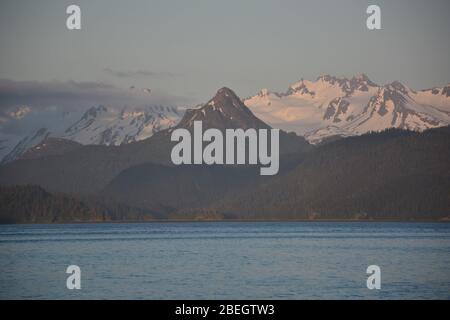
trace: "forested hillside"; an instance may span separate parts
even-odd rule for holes
[[[446,127],[418,133],[393,129],[380,133],[373,133],[358,137],[344,139],[324,145],[307,155],[305,160],[287,175],[275,179],[270,183],[250,191],[237,199],[228,201],[221,206],[221,210],[234,214],[254,218],[268,217],[316,219],[437,219],[450,217],[450,128]]]
[[[104,201],[96,199],[80,199],[66,195],[52,194],[37,186],[16,186],[14,187],[0,187],[0,223],[51,223],[74,222],[96,222],[119,221],[125,221],[129,220],[134,221],[151,220],[156,217],[147,210],[132,208],[128,206]]]

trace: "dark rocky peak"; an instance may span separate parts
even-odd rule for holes
[[[219,90],[211,100],[199,109],[191,109],[187,110],[183,118],[180,122],[177,127],[188,128],[188,129],[192,128],[194,121],[202,121],[205,128],[215,128],[219,129],[236,128],[241,128],[245,129],[250,128],[269,128],[269,126],[257,118],[245,105],[242,101],[231,89],[224,87]]]

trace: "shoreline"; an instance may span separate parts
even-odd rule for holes
[[[422,220],[409,220],[387,219],[374,220],[340,219],[320,219],[316,220],[306,219],[220,219],[215,220],[213,219],[209,220],[201,219],[203,220],[189,219],[168,219],[162,220],[135,220],[113,221],[83,221],[61,222],[31,222],[9,223],[0,223],[0,226],[23,225],[54,225],[99,224],[136,224],[159,223],[289,223],[287,222],[296,223],[352,223],[362,223],[360,222],[369,223],[450,223],[450,219],[442,219],[434,220],[430,219]]]

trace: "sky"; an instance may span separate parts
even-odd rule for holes
[[[55,89],[64,101],[71,88],[88,88],[93,96],[98,97],[97,87],[104,93],[107,86],[118,88],[115,97],[131,86],[151,89],[159,103],[192,105],[207,101],[221,87],[228,86],[243,98],[256,94],[262,88],[283,92],[293,83],[302,78],[312,80],[323,74],[348,77],[365,72],[375,83],[382,84],[398,80],[415,89],[443,86],[450,82],[450,18],[450,0],[339,0],[289,0],[206,0],[202,1],[98,0],[2,0],[0,4],[0,39],[1,43],[0,68],[0,104],[5,106],[15,98],[9,90],[45,89],[48,95]],[[378,4],[381,8],[382,30],[369,31],[366,27],[366,9],[369,4]],[[82,30],[67,30],[66,25],[66,6],[77,3],[81,9]]]

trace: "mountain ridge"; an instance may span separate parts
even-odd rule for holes
[[[35,130],[31,134],[24,137],[13,147],[9,148],[9,153],[6,145],[2,152],[3,156],[2,163],[6,163],[16,160],[29,149],[35,147],[42,142],[48,137],[65,139],[74,141],[84,145],[119,145],[147,139],[157,132],[176,125],[183,115],[184,110],[176,107],[169,107],[160,105],[144,107],[125,107],[118,109],[99,105],[90,108],[81,114],[78,120],[72,121],[61,119],[56,120],[59,128],[46,127]],[[2,142],[7,145],[7,140]]]
[[[255,95],[242,100],[252,113],[272,127],[295,133],[306,138],[310,143],[317,144],[337,138],[363,134],[372,131],[379,131],[393,127],[421,131],[450,124],[450,85],[415,91],[398,81],[382,85],[375,84],[365,73],[350,78],[325,75],[317,77],[315,81],[304,80],[294,83],[284,92],[279,93],[264,89]],[[6,136],[0,137],[0,154],[3,158],[2,163],[11,162],[29,149],[36,146],[48,136],[73,140],[85,145],[118,145],[143,140],[164,129],[176,126],[183,120],[185,109],[180,107],[157,106],[135,107],[126,106],[119,109],[99,105],[90,108],[74,120],[70,117],[64,116],[55,120],[57,127],[47,126],[30,130],[30,134],[15,140]],[[186,111],[189,115],[202,107],[204,112],[214,112],[214,98],[207,103]],[[227,121],[232,115],[232,111],[229,115],[215,114],[215,127],[224,127]],[[19,109],[14,113],[19,120],[33,113],[31,109]],[[224,97],[230,93],[224,87]],[[202,115],[197,114],[198,119],[202,119]]]
[[[431,128],[446,126],[450,124],[450,102],[449,85],[441,88],[435,88],[418,91],[412,90],[400,82],[396,81],[381,86],[371,81],[367,75],[362,74],[349,79],[326,75],[318,77],[315,81],[302,80],[290,86],[287,91],[283,93],[273,92],[267,89],[262,90],[256,95],[248,98],[243,101],[258,117],[275,127],[294,132],[305,137],[311,143],[316,144],[334,136],[346,137],[391,128],[396,128],[420,131]]]
[[[191,129],[190,122],[193,117],[207,116],[204,120],[205,127],[222,123],[223,119],[228,119],[227,126],[246,129],[254,126],[268,128],[269,126],[257,118],[253,114],[230,89],[220,89],[210,101],[201,108],[185,113],[183,120],[177,126],[159,131],[147,139],[142,140],[117,146],[90,145],[73,148],[67,148],[65,152],[58,152],[50,149],[50,154],[45,153],[46,148],[33,149],[27,154],[27,158],[20,158],[15,161],[0,166],[0,184],[10,185],[19,184],[26,184],[39,185],[51,192],[57,192],[89,194],[98,193],[120,173],[130,167],[146,163],[162,164],[172,166],[170,151],[175,144],[170,138],[172,130],[179,128]],[[285,156],[309,150],[311,146],[301,137],[280,131],[280,155]],[[215,100],[215,111],[210,103]]]
[[[306,153],[299,153],[280,166],[280,174],[272,177],[259,176],[254,166],[182,166],[176,167],[148,162],[133,166],[121,171],[101,192],[88,197],[70,196],[62,197],[45,194],[41,187],[0,187],[0,206],[2,214],[0,221],[12,223],[42,222],[107,221],[112,219],[119,221],[140,221],[144,219],[221,220],[233,219],[240,220],[344,220],[383,221],[387,220],[406,221],[448,221],[450,217],[450,167],[450,126],[418,132],[396,129],[350,137],[319,146]],[[69,215],[56,213],[60,208],[67,208]],[[21,205],[11,209],[10,204],[19,199]],[[81,217],[72,210],[82,205]],[[95,206],[87,206],[83,199],[93,199],[89,202]],[[70,183],[70,176],[65,176],[66,183]],[[30,204],[33,210],[26,209]]]

